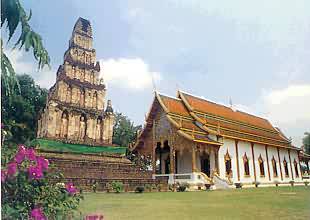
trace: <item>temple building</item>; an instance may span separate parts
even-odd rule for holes
[[[47,139],[65,141],[65,142],[100,146],[112,143],[114,116],[110,100],[108,100],[106,109],[105,104],[106,87],[102,79],[99,79],[100,65],[96,58],[96,52],[92,45],[93,43],[92,28],[89,21],[80,17],[75,24],[69,44],[69,48],[65,51],[63,64],[58,67],[57,74],[56,83],[50,88],[46,105],[39,119],[37,137]]]
[[[268,120],[218,104],[185,92],[178,91],[176,97],[172,97],[155,92],[155,96],[146,120],[143,130],[139,133],[137,141],[131,150],[144,155],[148,155],[152,157],[153,178],[168,177],[169,183],[184,182],[195,185],[213,184],[220,188],[220,186],[227,187],[234,184],[252,185],[256,183],[265,184],[282,184],[302,181],[298,152],[301,150],[291,145],[291,141],[277,128],[272,125]]]

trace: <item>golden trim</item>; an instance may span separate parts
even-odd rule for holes
[[[273,133],[278,134],[276,131],[260,127],[250,124],[249,124],[242,122],[226,118],[222,116],[215,115],[210,113],[203,112],[196,110],[192,111],[195,112],[200,115],[204,116],[208,116],[209,118],[225,122],[232,123],[230,124],[242,125],[246,127],[254,128],[255,129]],[[266,119],[265,119],[265,120],[269,121]],[[255,115],[254,117],[256,117]]]
[[[173,124],[176,128],[180,129],[181,127],[175,120],[170,117],[172,116],[166,115],[167,118],[169,122]]]
[[[221,146],[222,144],[221,143],[217,143],[206,141],[196,139],[192,140],[199,143],[204,143],[209,144]]]
[[[252,142],[265,145],[268,144],[270,146],[280,147],[290,149],[296,150],[296,149],[288,147],[286,147],[282,145],[272,144],[264,142],[252,140],[244,138],[237,137],[223,134],[221,136],[227,137],[229,138],[236,139],[249,142]]]
[[[221,128],[222,130],[226,130],[231,131],[238,133],[244,134],[256,137],[258,137],[266,139],[272,140],[277,142],[286,143],[288,144],[289,142],[282,141],[277,139],[272,138],[258,135],[249,133],[248,132],[244,132],[228,128],[222,127]],[[211,127],[217,128],[217,126],[216,125],[208,124],[207,125]]]
[[[223,127],[220,128],[223,130],[232,131],[237,133],[244,134],[255,137],[263,138],[264,139],[282,143],[288,144],[290,143],[283,140],[280,140],[264,136],[253,134],[246,132],[244,132],[227,128]],[[213,130],[206,127],[203,123],[203,120],[201,119],[193,113],[191,114],[190,114],[195,120],[203,124],[202,128],[204,130],[208,132],[213,134],[217,134],[217,132],[213,131]],[[246,141],[253,142],[261,144],[268,144],[265,142],[263,142],[255,140],[246,139],[238,138],[234,136],[229,136],[231,137]],[[275,146],[287,148],[293,149],[295,148],[285,147],[281,145],[267,143],[273,146]],[[190,117],[182,116],[181,116],[182,118],[187,119],[189,120],[187,121],[192,121]],[[217,126],[210,124],[206,124],[209,126],[215,128],[217,128]],[[179,115],[172,113],[167,113],[175,116],[179,116]],[[228,135],[224,135],[227,136],[228,138]],[[223,134],[222,136],[224,136]]]
[[[155,92],[156,97],[164,111],[166,112],[164,113],[169,113],[169,109],[166,107],[161,98],[159,93],[156,91]]]

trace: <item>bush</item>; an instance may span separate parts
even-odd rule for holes
[[[240,183],[235,183],[236,188],[240,188],[241,189],[242,188],[243,184],[239,182]]]
[[[177,189],[177,184],[169,184],[169,190],[173,192]]]
[[[142,186],[137,186],[135,190],[136,193],[143,193],[144,191],[144,187]]]
[[[206,190],[210,190],[210,189],[212,185],[213,184],[205,184],[205,186]]]
[[[122,182],[113,181],[111,185],[113,190],[117,193],[118,193],[122,192],[124,187]]]
[[[145,189],[149,192],[151,192],[152,188],[153,187],[149,184],[145,184]]]
[[[157,189],[160,193],[162,189],[162,185],[161,184],[157,184]]]
[[[292,185],[290,186],[294,186],[294,181],[292,179],[289,183]]]
[[[98,185],[99,184],[95,181],[92,185],[92,189],[94,193],[96,193]]]
[[[156,184],[151,184],[151,190],[157,190],[157,188]]]
[[[256,186],[254,187],[258,187],[260,184],[260,182],[256,181],[255,181],[252,183]]]
[[[71,182],[67,183],[59,182],[55,184],[55,179],[61,181],[61,175],[52,173],[48,171],[49,163],[44,157],[36,155],[35,149],[27,148],[23,145],[20,145],[16,154],[12,157],[5,160],[10,162],[1,165],[7,168],[1,170],[2,215],[2,219],[67,219],[73,216],[73,210],[77,209],[82,196],[77,194],[77,190]]]
[[[198,190],[201,190],[204,185],[203,183],[198,183],[197,187],[198,185]]]
[[[178,192],[182,192],[186,191],[187,188],[189,188],[189,184],[187,183],[180,183],[182,184],[178,184],[177,189]]]

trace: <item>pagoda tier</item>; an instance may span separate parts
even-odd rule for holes
[[[105,104],[106,87],[102,79],[99,78],[100,68],[100,64],[96,59],[96,55],[95,51],[92,47],[93,40],[92,35],[92,29],[89,21],[79,17],[74,27],[71,38],[69,42],[69,46],[64,55],[64,62],[59,67],[57,71],[56,83],[51,87],[49,91],[47,103],[38,122],[38,138],[44,138],[60,140],[72,143],[77,143],[91,145],[98,145],[111,144],[113,131],[114,117],[112,105],[110,100],[105,110]]]

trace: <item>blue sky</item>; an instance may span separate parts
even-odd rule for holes
[[[44,1],[30,0],[24,2],[26,9],[32,9],[33,13],[31,23],[34,29],[41,34],[52,61],[52,68],[37,72],[34,61],[22,52],[7,50],[18,72],[25,72],[31,74],[41,86],[49,88],[55,81],[56,70],[63,61],[63,55],[68,46],[68,42],[75,22],[79,16],[90,20],[93,28],[95,48],[103,70],[101,74],[108,86],[107,96],[111,99],[115,109],[125,114],[137,124],[143,123],[146,114],[150,108],[155,84],[157,90],[175,96],[177,89],[181,89],[223,104],[228,104],[230,97],[235,108],[267,118],[275,125],[280,127],[286,135],[293,138],[293,143],[299,147],[304,131],[310,130],[310,64],[309,60],[310,50],[310,2],[306,0],[290,1],[286,0],[232,1],[215,1],[203,0],[199,1],[171,0],[143,1],[102,1],[62,0]]]

